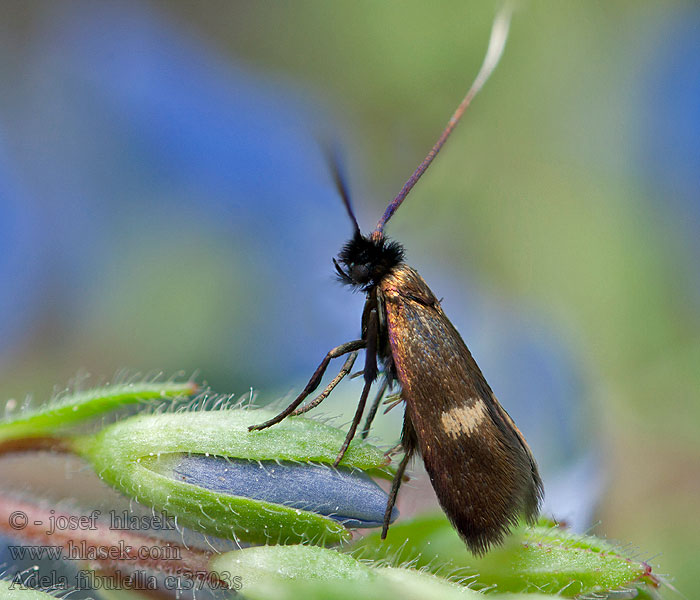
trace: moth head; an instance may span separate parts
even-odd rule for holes
[[[344,245],[339,254],[338,259],[334,261],[339,280],[343,283],[363,291],[367,291],[377,284],[394,268],[404,261],[404,248],[397,242],[389,240],[382,235],[363,236],[358,229],[350,240]]]
[[[403,262],[404,252],[403,247],[398,243],[385,238],[383,232],[383,222],[368,236],[362,235],[352,207],[349,190],[337,156],[334,152],[328,152],[329,163],[335,184],[354,228],[354,235],[342,248],[337,259],[333,259],[339,280],[343,283],[352,287],[356,290],[367,292],[375,286],[396,266]]]

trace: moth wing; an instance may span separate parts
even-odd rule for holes
[[[521,514],[531,522],[536,518],[543,493],[543,488],[536,464],[527,443],[506,411],[501,407],[461,337],[444,313],[428,286],[416,271],[405,265],[400,265],[384,278],[380,286],[391,353],[406,405],[406,413],[416,434],[417,445],[442,508],[473,552],[483,554],[491,544],[500,543]]]

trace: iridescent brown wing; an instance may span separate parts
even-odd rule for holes
[[[402,263],[381,281],[380,290],[384,306],[391,353],[406,405],[406,414],[415,432],[417,444],[441,506],[473,552],[483,554],[491,544],[500,543],[520,514],[530,522],[536,518],[544,491],[535,461],[525,440],[506,411],[501,407],[459,334],[443,312],[437,300],[425,282],[415,270]]]

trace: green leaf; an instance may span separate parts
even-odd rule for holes
[[[0,442],[15,439],[40,437],[113,410],[125,405],[189,395],[197,389],[193,382],[173,383],[132,383],[98,388],[69,395],[33,410],[23,412],[15,417],[0,421]]]
[[[410,564],[444,574],[458,574],[462,576],[474,576],[478,587],[500,592],[524,592],[539,591],[569,597],[585,594],[603,593],[620,589],[655,586],[659,583],[647,564],[624,555],[622,551],[604,540],[591,536],[578,535],[544,521],[537,526],[529,528],[519,527],[503,546],[495,548],[482,557],[473,556],[445,517],[441,515],[417,518],[391,527],[385,542],[372,533],[349,548],[358,557],[388,561],[392,564]]]
[[[23,579],[0,579],[0,600],[14,600],[18,598],[21,600],[56,600],[55,596],[53,596],[45,592],[18,583]],[[31,573],[28,578],[31,580]]]
[[[241,586],[244,597],[256,600],[281,600],[303,598],[310,600],[332,598],[340,600],[385,600],[389,598],[399,598],[403,600],[424,600],[428,598],[438,598],[446,600],[476,600],[483,598],[483,594],[430,574],[410,569],[371,566],[337,551],[313,546],[298,545],[294,546],[261,547],[249,548],[216,556],[210,563],[210,568],[224,579],[239,578],[235,583]],[[528,595],[527,600],[534,600],[535,596]],[[518,596],[507,596],[512,600],[517,600]]]
[[[345,437],[344,431],[309,419],[294,417],[266,430],[249,432],[247,427],[275,416],[271,411],[234,409],[202,412],[186,412],[137,416],[107,427],[96,435],[74,438],[73,448],[89,461],[102,479],[128,496],[157,510],[166,511],[180,523],[202,532],[253,543],[296,543],[309,540],[319,543],[336,543],[348,539],[350,535],[344,526],[331,518],[311,512],[278,504],[222,493],[180,481],[169,471],[174,459],[186,453],[260,461],[294,461],[332,464]],[[367,444],[353,442],[340,465],[389,477],[383,452]]]

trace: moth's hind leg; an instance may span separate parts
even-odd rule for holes
[[[397,499],[397,495],[402,482],[406,468],[417,446],[417,442],[414,428],[407,414],[405,416],[401,443],[396,447],[391,449],[390,452],[397,450],[401,446],[404,451],[404,455],[399,465],[396,473],[394,477],[388,499],[384,517],[381,539],[385,539],[387,534],[391,519],[391,515]]]
[[[393,480],[385,512],[381,538],[385,540],[391,519],[391,515],[396,502],[398,491],[401,485],[407,465],[412,456],[413,450],[409,451],[406,451],[400,463]]]
[[[355,340],[341,345],[329,351],[320,364],[299,396],[288,406],[276,416],[263,423],[248,427],[249,431],[264,429],[278,423],[294,412],[305,399],[309,395],[314,392],[320,383],[327,368],[331,360],[352,352],[354,352],[365,347],[367,343],[363,340]]]

